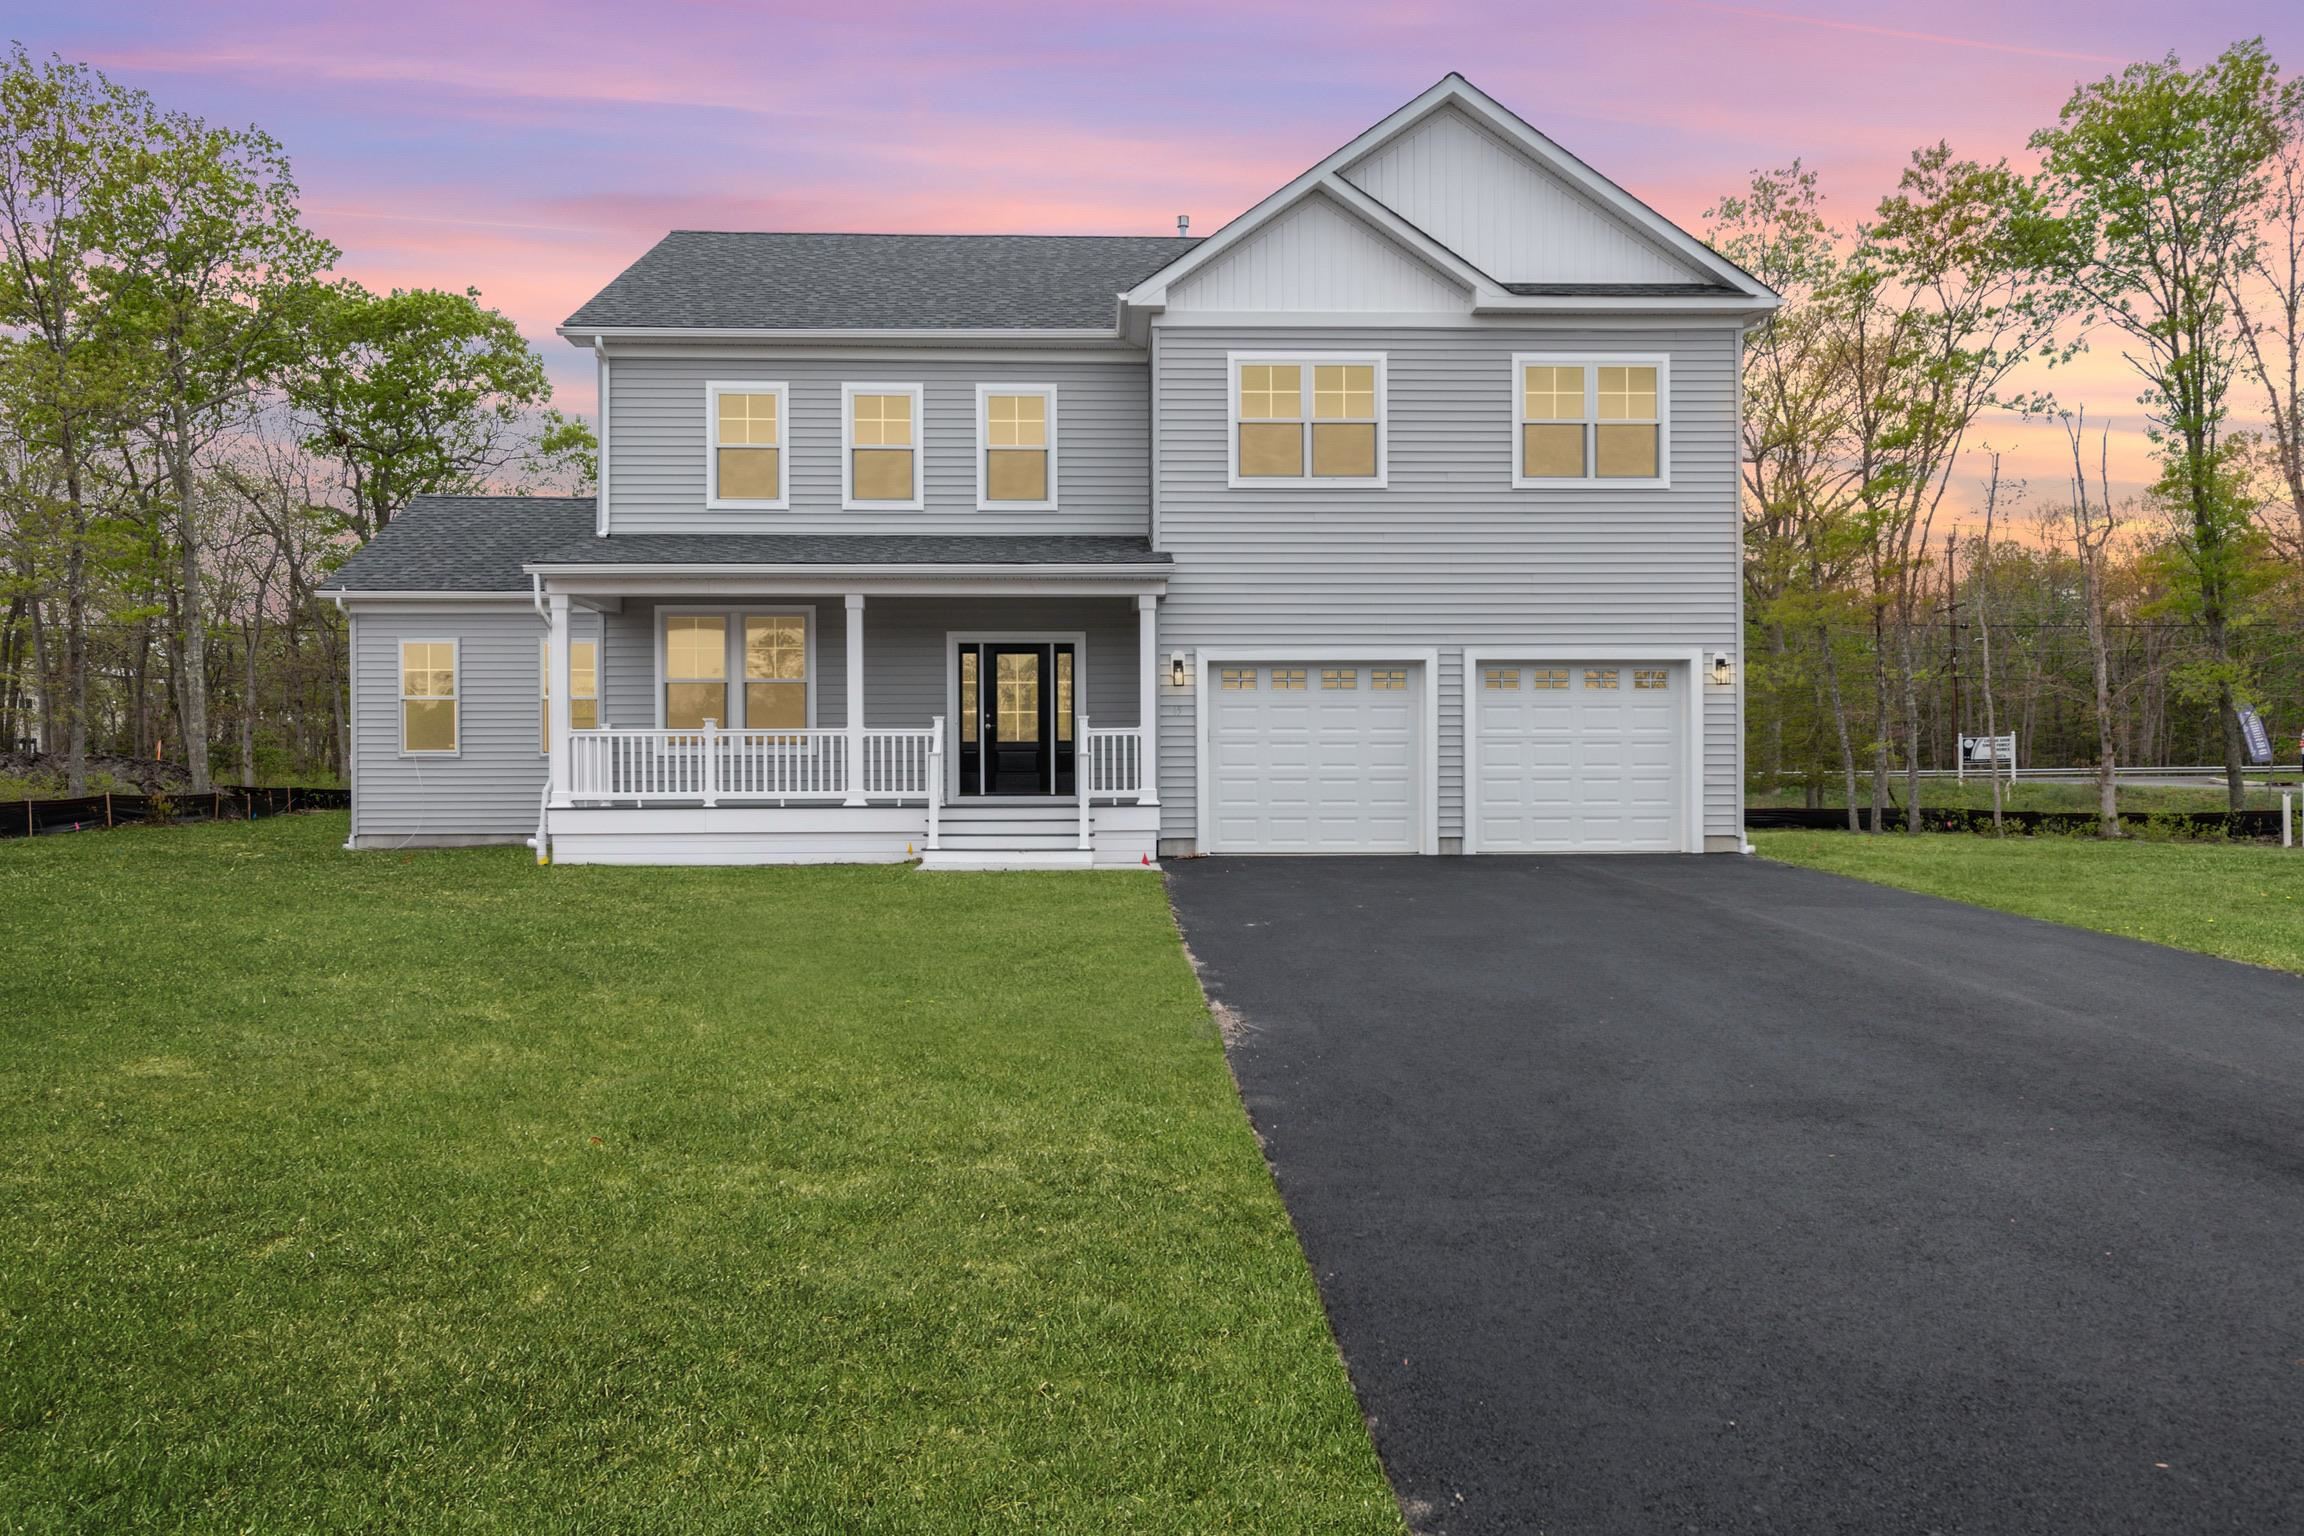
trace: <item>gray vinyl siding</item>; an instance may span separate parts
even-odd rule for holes
[[[1161,652],[1264,645],[1439,649],[1439,836],[1448,841],[1464,834],[1463,648],[1590,643],[1597,660],[1612,646],[1734,649],[1738,645],[1739,507],[1735,327],[1712,322],[1666,329],[1517,326],[1320,328],[1158,326],[1154,333],[1159,473],[1157,542],[1177,563],[1159,615]],[[1368,489],[1229,488],[1226,353],[1233,350],[1378,351],[1389,356],[1388,486]],[[1514,490],[1512,353],[1525,351],[1669,354],[1670,487]],[[1707,690],[1703,738],[1705,833],[1731,837],[1741,828],[1734,691]],[[1194,698],[1164,691],[1160,739],[1164,838],[1195,836]]]
[[[1148,524],[1148,383],[1142,359],[994,362],[928,357],[793,358],[767,353],[731,353],[698,358],[613,357],[611,368],[608,465],[611,532],[1095,534],[1143,536]],[[924,511],[841,511],[842,382],[922,383]],[[711,510],[707,508],[706,382],[712,381],[786,382],[788,511]],[[977,511],[975,457],[977,384],[1003,382],[1057,387],[1057,511]]]
[[[1137,625],[1133,598],[877,597],[868,599],[865,611],[865,725],[882,728],[925,727],[934,716],[948,714],[946,635],[956,632],[1021,635],[1038,632],[1085,632],[1086,644],[1085,710],[1099,727],[1132,727],[1138,723]],[[658,605],[650,600],[628,600],[619,613],[606,617],[603,718],[612,725],[646,729],[656,724],[656,657]],[[846,609],[837,596],[778,601],[770,596],[727,605],[734,609],[816,610],[815,723],[826,730],[846,726]],[[665,606],[691,608],[699,605],[683,598]]]
[[[533,607],[480,608],[466,604],[421,610],[374,610],[352,614],[354,740],[353,835],[362,842],[526,836],[534,832],[547,769],[540,738],[541,641],[547,629]],[[403,640],[455,640],[458,644],[458,754],[412,757],[400,751],[399,646]],[[586,620],[578,619],[577,634],[584,636]]]

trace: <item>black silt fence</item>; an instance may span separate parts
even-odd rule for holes
[[[351,792],[340,788],[221,786],[209,792],[184,791],[171,794],[105,793],[72,797],[0,802],[0,838],[51,835],[139,825],[166,825],[199,821],[248,820],[307,811],[348,809]]]
[[[2122,826],[2177,837],[2241,840],[2279,840],[2280,812],[2268,810],[2232,812],[2120,812]],[[2005,826],[2026,835],[2095,835],[2100,820],[2094,811],[2003,811]],[[1772,808],[1746,810],[1744,825],[1753,830],[1786,829],[1848,830],[1848,813],[1845,809]],[[1990,833],[1994,827],[1989,809],[1923,807],[1919,815],[1922,831]],[[1892,807],[1880,819],[1879,830],[1904,829],[1907,813]],[[1859,829],[1873,831],[1871,808],[1859,807],[1856,812]]]

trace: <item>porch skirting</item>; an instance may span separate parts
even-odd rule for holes
[[[555,864],[732,865],[839,863],[900,863],[919,858],[926,845],[928,822],[926,806],[558,808],[550,812],[549,834]],[[1153,805],[1094,805],[1091,814],[1091,860],[1098,866],[1139,866],[1154,854],[1160,810]]]

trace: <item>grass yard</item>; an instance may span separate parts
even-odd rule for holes
[[[1755,831],[1750,838],[1763,856],[2029,916],[2304,973],[2304,851],[2247,844],[2124,841],[2110,844],[2070,837],[1998,839],[1976,835],[1866,836],[1843,832]]]
[[[341,815],[0,844],[0,1531],[820,1532],[1067,1531],[1398,1532],[1399,1519],[1155,878],[1125,874],[920,875],[900,868],[669,870],[534,867],[524,850],[343,854]]]

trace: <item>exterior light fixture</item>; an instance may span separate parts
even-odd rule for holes
[[[1726,652],[1714,652],[1711,658],[1710,667],[1710,681],[1714,686],[1725,687],[1733,686],[1735,682],[1735,665],[1732,655]]]
[[[1186,688],[1189,684],[1186,656],[1182,651],[1171,652],[1169,660],[1169,680],[1172,687],[1180,689]]]

